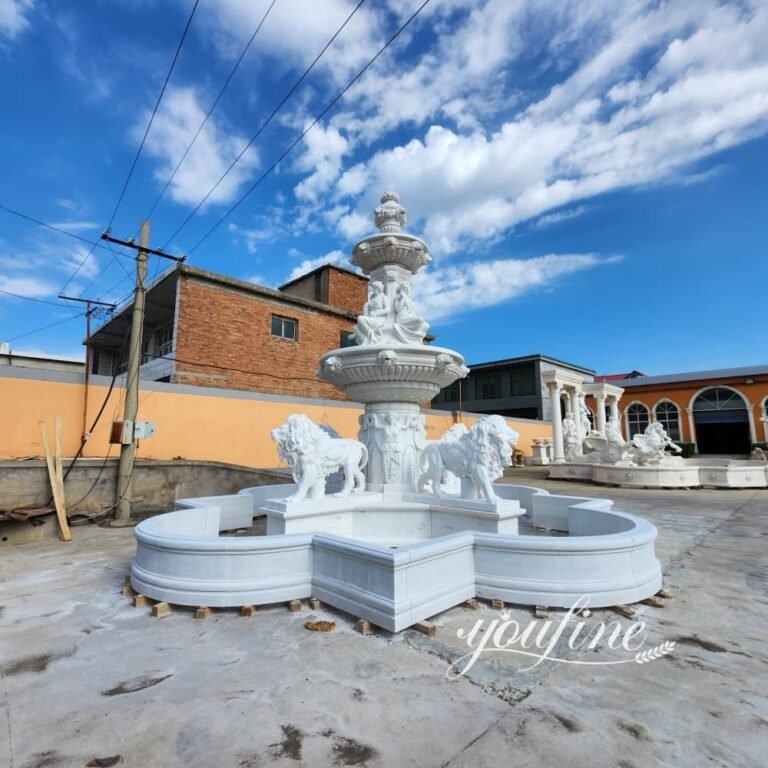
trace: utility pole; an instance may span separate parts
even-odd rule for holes
[[[84,386],[83,420],[82,437],[81,439],[83,444],[87,441],[90,436],[87,424],[88,396],[91,358],[90,353],[91,317],[99,307],[104,307],[111,311],[115,309],[116,305],[112,303],[59,294],[59,298],[65,300],[81,302],[86,304],[86,326]]]
[[[132,433],[138,411],[139,389],[139,376],[142,353],[142,342],[146,285],[147,259],[149,254],[155,254],[174,261],[183,262],[186,257],[174,257],[158,249],[149,248],[149,236],[150,226],[148,221],[141,221],[139,246],[132,240],[125,241],[113,238],[106,231],[101,235],[102,239],[137,250],[136,265],[136,276],[128,351],[128,362],[125,392],[124,421],[128,423],[130,430],[129,439],[121,444],[118,474],[116,511],[112,523],[115,527],[131,525],[130,520],[132,501],[132,476],[134,467],[136,442]]]

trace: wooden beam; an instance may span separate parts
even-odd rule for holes
[[[61,493],[53,455],[51,453],[45,421],[40,421],[39,426],[50,482],[60,530],[60,536],[63,541],[69,541],[72,539],[66,516],[66,511]]]
[[[414,624],[411,628],[428,636],[432,636],[436,634],[437,628],[435,624],[431,622],[425,620]]]

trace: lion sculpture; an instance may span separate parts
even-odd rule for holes
[[[289,416],[284,424],[271,432],[272,439],[276,442],[280,459],[287,463],[298,486],[296,492],[286,500],[300,501],[306,498],[317,499],[324,497],[327,477],[338,470],[343,472],[344,479],[343,488],[334,496],[345,497],[354,492],[365,490],[365,478],[362,471],[368,460],[368,453],[365,445],[356,440],[331,437],[305,415],[294,414]]]
[[[462,498],[483,498],[489,502],[498,500],[493,490],[493,481],[502,476],[504,466],[510,466],[512,455],[512,447],[519,439],[518,433],[508,427],[503,417],[496,415],[482,417],[467,433],[455,439],[442,440],[429,443],[422,453],[420,461],[421,474],[417,486],[419,491],[425,491],[431,481],[431,492],[442,497],[446,495],[441,488],[441,481],[445,472],[451,472],[462,480]]]

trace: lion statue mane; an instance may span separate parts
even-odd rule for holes
[[[362,471],[368,460],[368,453],[365,445],[356,440],[332,437],[303,414],[294,414],[289,416],[284,424],[271,432],[272,439],[276,442],[280,459],[287,463],[298,486],[296,492],[286,500],[300,501],[306,498],[317,499],[324,497],[327,477],[338,470],[343,470],[344,486],[335,496],[342,497],[365,489],[365,478]]]
[[[483,498],[489,502],[497,501],[497,497],[493,490],[493,481],[502,476],[504,466],[510,466],[512,455],[512,446],[518,442],[519,435],[507,425],[503,417],[496,415],[482,417],[468,432],[455,439],[442,440],[429,443],[422,453],[420,461],[421,474],[417,486],[419,491],[425,491],[431,481],[431,490],[435,495],[446,496],[440,487],[444,472],[451,472],[462,480],[462,497],[467,498]]]

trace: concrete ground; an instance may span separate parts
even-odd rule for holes
[[[459,607],[434,617],[439,630],[432,638],[418,633],[358,635],[351,616],[324,609],[291,614],[282,606],[263,608],[252,618],[240,618],[236,612],[219,612],[206,620],[195,620],[187,609],[156,620],[119,593],[134,550],[131,529],[75,528],[71,544],[47,540],[4,549],[0,561],[0,767],[49,768],[115,764],[160,768],[291,766],[492,766],[603,767],[765,766],[768,741],[766,547],[768,532],[768,491],[643,491],[548,481],[539,467],[511,470],[508,480],[560,492],[613,498],[616,508],[645,516],[659,527],[658,553],[671,597],[663,608],[639,606],[638,617],[648,624],[647,648],[669,640],[677,643],[672,654],[646,664],[586,665],[546,662],[526,672],[531,660],[509,652],[483,656],[467,675],[451,682],[445,675],[449,663],[469,651],[455,633],[499,616],[487,604],[477,611]],[[333,633],[309,632],[302,626],[309,617],[335,620]],[[595,611],[587,621],[631,621],[608,611]],[[603,645],[588,656],[601,660],[623,658]],[[510,617],[526,623],[533,619],[530,609],[512,608]],[[559,655],[574,659],[585,657],[558,646]]]

